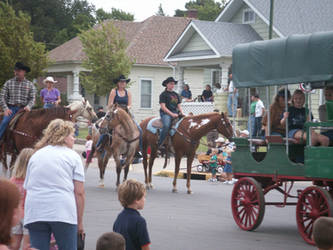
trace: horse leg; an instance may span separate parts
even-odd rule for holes
[[[145,177],[145,181],[146,189],[149,189],[149,185],[147,173],[147,162],[148,164],[147,159],[148,159],[147,148],[145,147],[144,146],[142,150],[143,160],[143,165]]]
[[[176,193],[177,192],[177,188],[176,185],[177,179],[179,172],[181,157],[182,156],[176,155],[175,156],[175,171],[173,183],[173,187],[172,192]]]
[[[155,158],[157,157],[157,148],[152,147],[151,150],[151,156],[149,160],[149,188],[151,189],[155,188],[154,187],[152,183],[152,170]]]
[[[191,154],[191,155],[187,157],[187,183],[186,185],[188,190],[187,191],[188,194],[192,194],[191,187],[190,188],[191,175],[192,165],[194,157],[194,154]]]
[[[100,174],[99,187],[104,187],[104,168],[103,170],[104,166],[103,167],[104,163],[101,153],[100,155],[99,153],[98,158],[98,165]]]
[[[119,156],[120,157],[119,153],[114,152],[114,159],[116,163],[116,169],[117,177],[116,186],[118,187],[120,183],[120,176],[122,168],[120,160]]]

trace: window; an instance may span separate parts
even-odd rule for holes
[[[211,75],[211,84],[213,92],[214,92],[220,88],[221,86],[221,71],[219,70],[212,70]]]
[[[146,79],[141,79],[140,82],[140,107],[143,108],[152,108],[152,80]]]
[[[253,10],[249,9],[245,9],[243,12],[243,24],[247,24],[254,23],[255,21],[255,14]]]

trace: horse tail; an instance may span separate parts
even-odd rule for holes
[[[167,146],[165,148],[165,159],[163,167],[163,169],[165,169],[167,165],[168,156],[169,150],[169,146],[167,143]]]

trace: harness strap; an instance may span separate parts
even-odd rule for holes
[[[13,129],[11,129],[12,132],[20,135],[34,139],[38,139],[36,138],[38,137],[32,136],[24,132]]]

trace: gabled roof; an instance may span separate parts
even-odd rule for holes
[[[279,0],[274,2],[274,17],[273,21],[274,31],[281,36],[288,36],[292,34],[306,34],[321,31],[329,31],[333,30],[333,0]],[[226,7],[217,18],[216,21],[228,22],[236,13],[242,5],[244,3],[248,5],[263,21],[269,24],[270,0],[231,0]]]
[[[236,44],[251,42],[257,40],[262,40],[261,38],[250,25],[236,24],[232,23],[216,22],[193,20],[182,34],[166,56],[164,60],[169,61],[188,60],[208,58],[215,58],[224,56],[231,57],[233,48]],[[181,50],[190,40],[195,32],[197,32],[210,48],[212,50],[194,51],[185,52]]]
[[[128,43],[127,54],[134,59],[136,64],[155,65],[169,65],[162,60],[164,56],[175,42],[187,26],[191,19],[187,18],[175,17],[153,16],[141,22],[119,21],[113,21],[116,26],[123,32]],[[58,47],[52,50],[49,55],[51,59],[56,62],[66,62],[81,61],[86,57],[82,49],[82,44],[79,38],[76,37]]]

